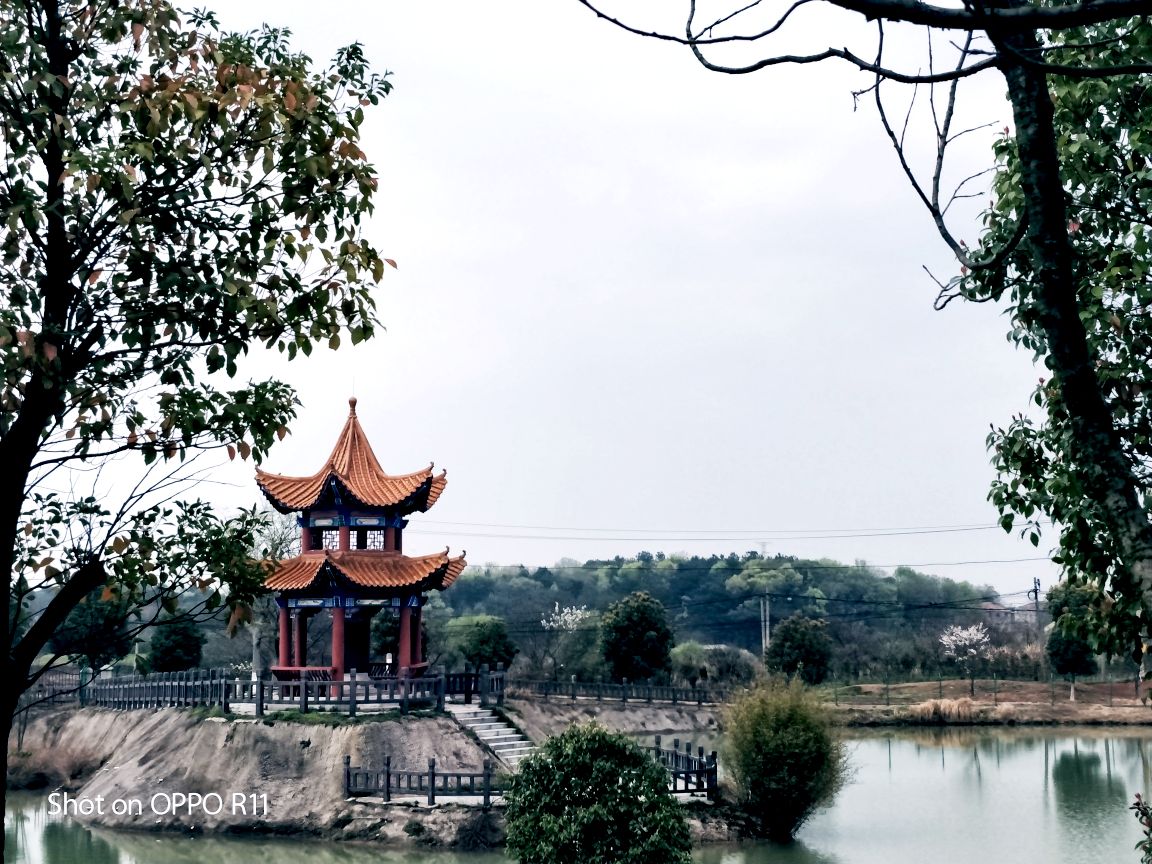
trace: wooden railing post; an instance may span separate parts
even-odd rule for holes
[[[401,714],[406,716],[409,712],[409,678],[404,674],[399,681],[401,700]]]
[[[628,699],[628,678],[623,676],[622,680],[621,693],[621,697],[622,703],[627,703]]]
[[[351,779],[350,756],[346,754],[343,758],[344,770],[344,788],[346,798],[351,792]]]
[[[718,776],[718,764],[716,751],[712,751],[709,758],[707,778],[707,795],[710,800],[716,800],[717,796]]]
[[[491,793],[493,769],[493,765],[491,760],[486,758],[483,763],[483,807],[486,809],[490,808],[491,802]]]
[[[480,702],[481,707],[488,707],[490,702],[489,694],[490,686],[490,672],[488,664],[485,663],[480,665],[479,674],[479,680]]]
[[[354,717],[357,715],[358,686],[357,677],[357,671],[354,667],[349,673],[348,717]]]
[[[428,761],[428,766],[429,784],[427,802],[429,806],[436,804],[436,794],[435,790],[436,778],[436,759],[431,757]]]
[[[251,684],[255,690],[255,715],[259,718],[263,718],[265,711],[265,704],[264,699],[265,695],[263,673],[261,673],[259,677]]]
[[[445,675],[441,674],[436,676],[435,682],[436,700],[436,710],[442,713],[445,709],[447,683]]]
[[[299,680],[300,688],[299,705],[299,709],[302,714],[306,714],[308,711],[308,681],[306,677],[306,673],[302,672]]]
[[[391,798],[391,758],[389,754],[384,757],[384,773],[385,777],[383,798],[385,802],[389,802]]]

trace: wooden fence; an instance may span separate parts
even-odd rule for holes
[[[682,751],[680,747],[680,739],[673,739],[671,749],[663,749],[661,736],[656,734],[651,752],[654,759],[668,770],[670,777],[670,791],[677,793],[705,794],[711,801],[717,798],[718,778],[718,766],[717,753],[713,751],[706,755],[703,747],[699,747],[694,755],[692,742],[686,742]]]
[[[84,673],[61,670],[51,670],[40,676],[35,683],[27,692],[25,701],[37,704],[49,703],[54,704],[64,704],[78,701]]]
[[[593,699],[597,701],[638,702],[650,703],[654,702],[700,704],[725,703],[735,691],[728,688],[689,688],[641,683],[629,683],[626,679],[620,684],[612,684],[570,681],[549,681],[509,679],[505,684],[507,691],[518,695],[537,697],[547,701],[551,699],[566,699],[573,701],[580,699]]]
[[[344,755],[344,787],[346,796],[378,796],[389,802],[393,796],[424,796],[428,805],[434,805],[439,797],[458,797],[469,796],[480,797],[485,808],[490,807],[492,795],[502,795],[506,788],[496,780],[492,760],[484,760],[482,772],[437,772],[436,759],[429,759],[427,771],[417,771],[392,769],[390,756],[384,756],[384,767],[379,770],[351,766],[351,757]]]
[[[396,706],[406,715],[413,704],[444,709],[446,695],[462,695],[469,704],[477,696],[482,705],[502,704],[504,697],[504,672],[502,668],[492,671],[482,666],[481,671],[433,675],[416,678],[399,677],[371,678],[352,671],[344,681],[307,680],[237,679],[220,670],[195,670],[139,676],[100,677],[79,688],[80,704],[119,709],[136,709],[174,707],[217,707],[226,712],[236,705],[253,705],[256,716],[263,716],[267,710],[295,709],[303,713],[321,708],[354,716],[365,706]]]
[[[482,772],[437,772],[435,759],[429,759],[427,771],[400,770],[392,768],[390,755],[384,756],[382,768],[351,767],[351,756],[344,755],[344,788],[346,797],[365,796],[378,796],[389,802],[394,797],[422,796],[430,806],[435,804],[438,797],[480,796],[484,807],[490,806],[492,796],[503,794],[506,789],[494,776],[492,760],[485,760]],[[663,748],[660,736],[655,736],[654,746],[645,750],[669,773],[669,792],[676,793],[702,794],[713,800],[717,799],[718,780],[717,753],[706,754],[702,746],[694,755],[691,742],[687,742],[682,751],[679,739],[674,739],[671,750]]]

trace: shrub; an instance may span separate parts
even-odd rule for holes
[[[592,724],[574,726],[547,741],[538,751],[521,762],[507,794],[507,850],[523,864],[687,864],[690,860],[691,837],[679,805],[668,792],[668,773],[631,740]]]
[[[754,832],[776,841],[789,841],[818,807],[829,804],[848,777],[846,746],[833,733],[827,712],[798,679],[789,684],[773,679],[738,697],[726,710],[723,726],[722,761],[734,788],[734,803],[748,819]]]

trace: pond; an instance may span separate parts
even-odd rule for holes
[[[754,844],[704,848],[695,853],[698,864],[921,864],[926,861],[1039,862],[1046,864],[1136,864],[1140,858],[1133,848],[1142,833],[1127,807],[1136,791],[1147,793],[1152,785],[1152,730],[1008,730],[942,729],[868,734],[849,740],[856,775],[831,809],[819,814],[800,832],[799,842],[787,847]],[[450,854],[302,841],[215,839],[106,832],[47,817],[46,796],[11,795],[6,830],[6,864],[244,864],[258,860],[284,864],[506,864],[500,854]]]

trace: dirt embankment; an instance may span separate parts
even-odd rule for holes
[[[96,767],[85,781],[69,784],[72,799],[103,800],[102,812],[79,817],[108,828],[242,834],[306,834],[325,838],[372,840],[420,846],[488,846],[502,842],[501,820],[478,810],[449,805],[433,809],[346,800],[343,789],[343,756],[350,755],[354,766],[381,766],[384,754],[391,754],[394,767],[420,771],[435,757],[438,771],[476,770],[486,757],[482,749],[447,717],[418,717],[340,726],[203,718],[182,710],[137,711],[58,710],[34,718],[25,734],[23,763],[26,775],[34,775],[39,764],[46,775],[68,776],[70,764]],[[175,793],[222,796],[222,812],[209,813],[217,804],[193,808],[185,805],[171,813]],[[127,812],[114,813],[114,802],[140,802],[119,807]]]
[[[537,743],[562,732],[571,725],[594,720],[610,730],[636,736],[681,734],[690,731],[706,735],[718,731],[720,706],[706,705],[632,702],[625,704],[587,700],[568,701],[563,699],[547,701],[509,698],[506,703],[508,717]]]
[[[844,726],[1021,725],[1122,725],[1139,726],[1152,725],[1152,709],[1134,700],[1113,705],[1064,700],[1046,701],[1012,701],[972,700],[966,697],[937,699],[935,683],[923,686],[923,693],[908,692],[909,684],[901,694],[903,704],[826,704],[835,721]],[[710,741],[718,735],[723,711],[723,706],[601,702],[558,699],[544,700],[508,699],[507,707],[510,718],[538,743],[573,724],[595,720],[611,730],[637,736],[694,734]]]

